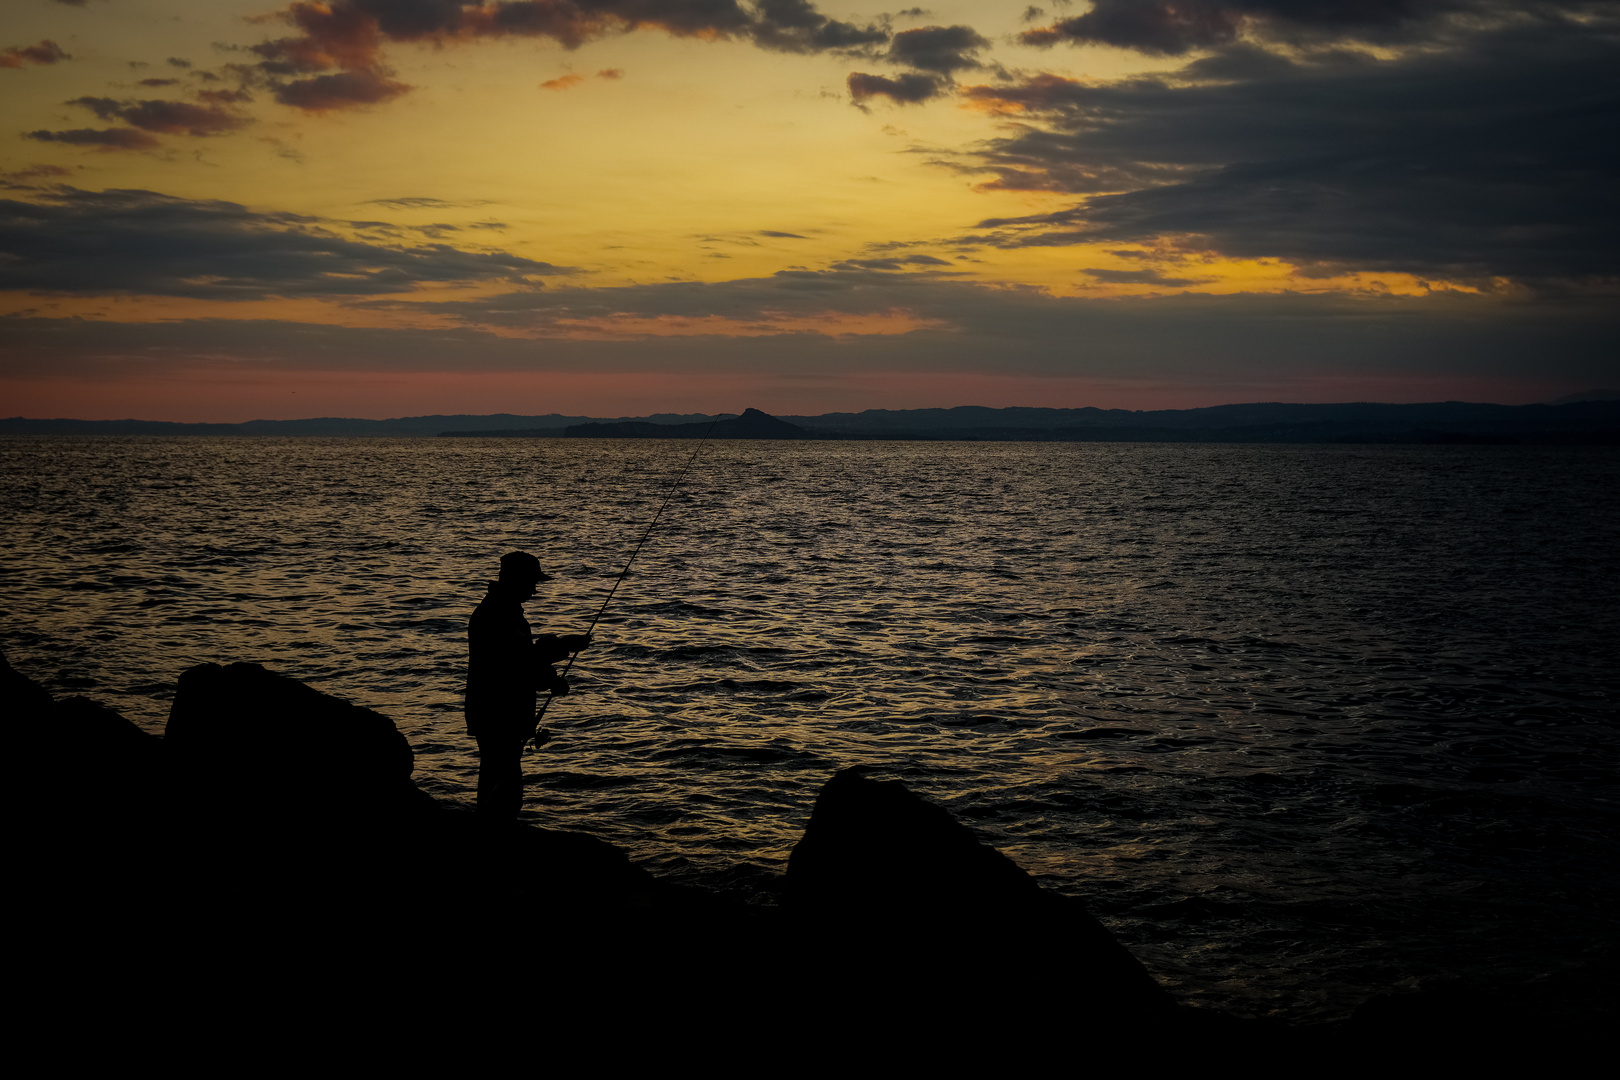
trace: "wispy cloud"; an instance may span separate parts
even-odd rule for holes
[[[650,29],[679,37],[746,40],[766,50],[790,53],[869,53],[890,41],[889,31],[880,23],[857,25],[826,17],[806,0],[760,0],[748,7],[731,0],[509,0],[489,4],[459,0],[415,0],[407,4],[373,0],[297,1],[274,16],[296,32],[251,46],[260,59],[256,68],[279,102],[312,112],[382,103],[406,93],[411,87],[394,79],[384,55],[388,45],[423,42],[441,47],[509,37],[547,38],[573,50],[598,37]],[[565,90],[569,75],[547,87]]]
[[[25,133],[25,137],[37,141],[92,148],[102,151],[142,151],[154,149],[162,145],[161,141],[144,132],[128,128],[100,129],[81,129],[63,130],[37,130]]]
[[[0,68],[19,69],[26,64],[51,65],[72,57],[55,42],[46,38],[33,45],[8,47],[0,50]]]
[[[407,292],[425,284],[506,280],[518,282],[573,273],[569,268],[499,252],[466,251],[446,244],[374,243],[346,238],[339,230],[385,223],[342,223],[305,215],[256,211],[226,201],[182,199],[146,191],[121,190],[96,192],[65,187],[27,202],[0,199],[0,289],[89,294],[128,293],[211,299],[257,299],[292,296],[357,297]]]

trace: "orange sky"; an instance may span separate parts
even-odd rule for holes
[[[1024,3],[950,3],[896,13],[806,2],[343,0],[285,5],[237,0],[17,0],[0,43],[7,127],[0,131],[0,415],[195,420],[497,412],[621,415],[760,407],[783,413],[974,404],[1174,408],[1246,400],[1539,400],[1614,382],[1613,227],[1595,193],[1606,183],[1556,125],[1523,122],[1588,97],[1614,59],[1613,27],[1477,4],[1466,22],[1420,3],[1399,18],[1207,0],[1173,9],[1147,0],[1040,8]],[[1499,83],[1535,88],[1494,115],[1481,94]]]

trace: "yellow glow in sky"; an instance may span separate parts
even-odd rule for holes
[[[1431,148],[1467,144],[1445,100],[1492,101],[1492,66],[1469,68],[1468,35],[1511,34],[1511,20],[1458,22],[1447,39],[1342,20],[1302,35],[1287,12],[1227,11],[1230,23],[1174,24],[1186,40],[1068,40],[1040,49],[1017,36],[1088,9],[958,1],[900,14],[834,4],[796,9],[792,25],[747,1],[648,0],[628,8],[645,22],[613,21],[614,0],[581,8],[553,0],[544,9],[554,36],[515,33],[502,14],[539,12],[524,0],[403,5],[374,0],[102,0],[81,4],[11,3],[0,47],[0,194],[8,199],[0,263],[0,316],[15,320],[0,387],[155,371],[153,357],[257,357],[288,347],[309,355],[389,357],[420,348],[412,370],[576,372],[680,364],[707,371],[726,340],[755,343],[762,387],[781,351],[798,373],[823,362],[875,364],[868,388],[980,365],[1003,386],[1166,387],[1192,372],[1216,394],[1296,393],[1283,375],[1304,325],[1339,349],[1336,321],[1359,311],[1407,345],[1377,348],[1380,386],[1418,385],[1393,357],[1466,357],[1472,344],[1436,349],[1408,327],[1516,317],[1551,279],[1569,296],[1594,296],[1589,256],[1545,250],[1600,234],[1551,219],[1565,195],[1501,202],[1473,162],[1424,158]],[[1583,52],[1596,29],[1565,23],[1571,58],[1555,68],[1584,102],[1580,72],[1609,70]],[[1519,186],[1540,145],[1504,153]],[[1440,106],[1381,90],[1433,82]],[[357,333],[304,353],[306,342],[336,328]],[[1578,325],[1570,357],[1601,353]],[[1488,148],[1529,128],[1513,116]],[[544,342],[600,344],[599,352],[537,347]],[[1589,174],[1549,165],[1546,182]],[[149,329],[96,336],[86,324]],[[1581,358],[1564,379],[1597,379]],[[1270,168],[1259,187],[1230,179]]]

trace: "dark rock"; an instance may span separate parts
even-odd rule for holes
[[[166,779],[162,743],[112,709],[80,696],[57,702],[39,685],[15,670],[0,655],[0,701],[6,702],[16,728],[14,739],[35,761],[19,778],[29,816],[50,834],[86,829],[105,819],[114,833],[144,826],[146,817],[158,811],[165,799]]]
[[[87,839],[95,835],[97,843],[119,847],[125,857],[136,857],[135,847],[145,850],[156,833],[166,828],[172,808],[172,776],[162,740],[145,732],[111,708],[80,696],[55,703],[48,734],[56,767],[45,774],[53,789],[44,791],[39,805],[54,817],[58,828],[75,830]]]
[[[64,969],[164,970],[194,984],[273,996],[288,982],[309,981],[342,1012],[360,987],[380,1001],[403,987],[467,987],[472,1022],[505,1008],[516,1026],[537,1003],[528,987],[589,1017],[605,1001],[625,1023],[677,1039],[700,1025],[726,1024],[728,1045],[759,1054],[778,1051],[785,1021],[814,1036],[811,1054],[880,1053],[945,1064],[1003,1058],[1009,1021],[1028,1035],[1165,1038],[1203,1047],[1252,1032],[1225,1017],[1178,1008],[1141,966],[1077,901],[1045,891],[1016,865],[899,782],[874,780],[850,768],[829,779],[790,861],[779,909],[660,883],[605,841],[574,833],[486,823],[464,809],[438,805],[414,787],[411,748],[387,718],[251,664],[197,666],[182,675],[164,741],[148,736],[110,710],[81,698],[58,704],[7,666],[0,670],[0,689],[49,740],[68,778],[22,867]],[[137,911],[144,932],[131,934],[122,914]],[[545,975],[527,979],[528,955],[538,956]]]
[[[181,782],[211,796],[222,812],[251,815],[377,818],[432,809],[432,802],[410,781],[415,761],[408,743],[386,716],[328,695],[255,664],[237,663],[228,666],[204,663],[181,674],[164,741],[185,772]]]
[[[276,937],[367,947],[379,955],[432,923],[484,933],[516,934],[532,923],[562,923],[646,909],[657,902],[661,885],[610,844],[579,834],[511,825],[492,826],[467,810],[436,803],[412,783],[413,753],[387,716],[335,698],[255,664],[200,665],[181,675],[165,738],[186,808],[175,829],[191,863],[176,870],[181,895],[198,888],[232,897],[221,909],[187,916],[188,935],[195,938],[200,926],[231,936],[220,924],[276,925]]]
[[[44,690],[0,659],[0,697],[10,708],[22,765],[13,778],[13,839],[6,859],[21,925],[33,940],[48,943],[55,960],[66,968],[100,961],[118,949],[120,935],[100,933],[104,925],[129,930],[121,908],[126,896],[152,897],[162,890],[156,883],[171,863],[168,847],[171,822],[170,781],[163,743],[106,706],[78,696],[57,702]]]
[[[1028,901],[1041,891],[1033,880],[1002,854],[983,844],[944,810],[915,796],[901,782],[867,779],[857,767],[837,772],[822,789],[804,835],[790,855],[787,877],[789,893],[795,903],[831,909],[873,912],[887,908],[914,910],[943,900],[971,911]]]
[[[514,933],[587,918],[602,919],[644,910],[664,903],[667,888],[615,846],[584,834],[513,824],[491,826],[469,811],[445,809],[413,831],[405,864],[411,879],[406,888],[419,900],[433,895],[435,907],[453,922],[469,925],[508,926]]]
[[[13,724],[34,725],[43,724],[53,705],[53,700],[48,692],[28,678],[12,668],[4,654],[0,652],[0,702],[4,702]]]
[[[109,768],[138,768],[155,759],[162,751],[162,741],[143,730],[111,708],[77,695],[55,704],[52,738],[64,752],[100,759]]]
[[[802,920],[805,940],[821,959],[841,955],[874,958],[850,971],[822,971],[824,993],[846,995],[873,1008],[912,1010],[915,1023],[947,1028],[956,1021],[938,1011],[942,995],[973,997],[990,987],[1016,987],[1024,1019],[1073,1025],[1082,1014],[1090,1025],[1181,1023],[1183,1014],[1140,964],[1075,900],[1047,892],[1002,854],[979,841],[944,810],[917,797],[898,781],[871,780],[857,767],[838,772],[822,789],[804,836],[791,855],[786,879],[788,908]]]

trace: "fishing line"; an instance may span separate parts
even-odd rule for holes
[[[589,637],[645,544],[665,509],[689,472],[722,414],[718,414],[705,432],[683,470],[671,485],[659,507],[642,536],[589,625],[585,636]],[[552,694],[542,703],[535,720],[537,745],[542,740],[539,726],[551,701],[557,696]],[[561,676],[566,677],[578,655],[577,651],[570,654]]]

